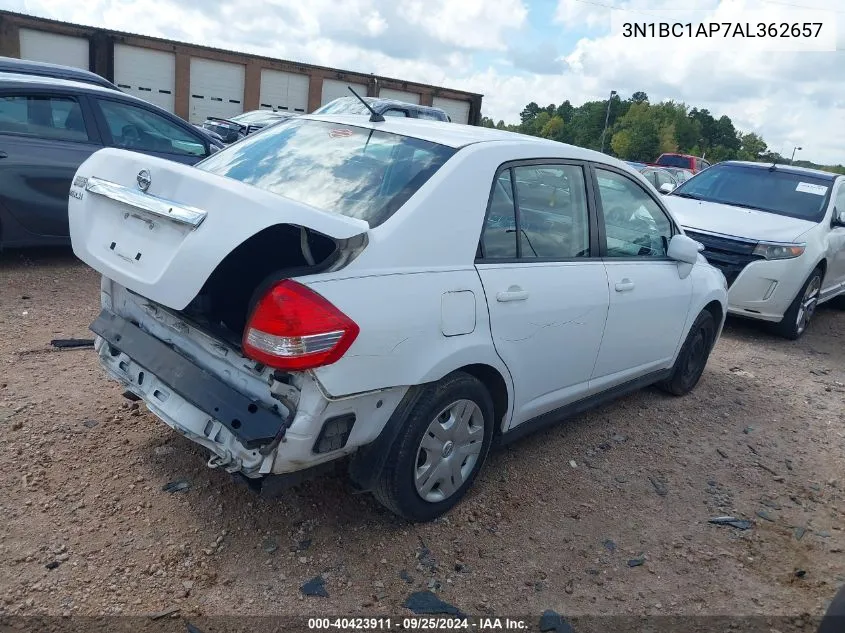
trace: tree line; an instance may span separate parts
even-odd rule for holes
[[[559,105],[551,104],[543,108],[533,101],[521,111],[519,124],[507,124],[502,120],[496,122],[488,117],[482,117],[482,125],[550,139],[600,151],[603,143],[605,152],[624,160],[654,162],[661,153],[676,152],[702,157],[713,163],[732,159],[786,163],[789,159],[769,149],[765,141],[756,133],[738,131],[728,115],[722,115],[717,118],[706,109],[691,108],[683,102],[666,101],[654,104],[650,103],[648,95],[640,90],[626,100],[615,94],[609,101],[589,101],[576,107],[567,100]],[[819,165],[809,161],[795,160],[795,165],[815,168],[845,174],[845,165]],[[602,139],[607,116],[607,130]]]

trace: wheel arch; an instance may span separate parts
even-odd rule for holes
[[[429,385],[440,381],[453,374],[461,372],[471,375],[482,383],[490,395],[493,403],[495,420],[494,431],[494,440],[503,430],[510,418],[513,399],[512,384],[509,373],[505,374],[500,368],[484,362],[475,362],[458,366],[443,372],[421,384],[411,386],[378,436],[373,442],[359,448],[350,460],[349,475],[355,485],[362,490],[370,490],[384,467],[385,457],[400,434],[403,419],[416,404],[423,390]]]

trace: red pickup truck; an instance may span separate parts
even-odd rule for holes
[[[687,169],[695,173],[697,173],[711,166],[709,162],[699,157],[689,155],[674,153],[664,153],[660,155],[655,163],[651,163],[651,165],[663,167],[674,167]]]

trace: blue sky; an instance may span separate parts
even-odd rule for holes
[[[484,94],[483,113],[497,120],[516,121],[524,105],[531,101],[545,105],[569,99],[575,106],[589,99],[604,99],[612,88],[625,98],[642,89],[654,101],[670,99],[730,116],[739,130],[759,132],[774,150],[800,145],[805,158],[827,163],[845,163],[845,0],[343,0],[157,0],[155,7],[139,0],[0,0],[0,8],[92,25],[457,88]],[[838,50],[825,52],[763,51],[759,41],[745,40],[747,48],[738,50],[743,41],[632,41],[611,30],[621,18],[644,20],[683,19],[692,8],[698,19],[763,21],[806,20],[812,8],[828,10],[826,25],[838,43]]]

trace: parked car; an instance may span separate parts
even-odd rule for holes
[[[297,115],[291,112],[282,112],[271,110],[256,110],[243,113],[230,118],[224,118],[210,117],[202,124],[202,128],[217,135],[226,145],[237,141],[254,132],[263,129],[267,126]]]
[[[818,305],[845,292],[845,176],[791,166],[735,161],[727,161],[713,166],[677,188],[666,201],[679,218],[688,235],[705,245],[705,257],[723,271],[730,285],[729,313],[773,323],[777,332],[793,340],[804,333]]]
[[[73,176],[80,164],[93,153],[104,147],[120,147],[192,165],[223,145],[199,132],[184,120],[153,105],[125,93],[86,83],[46,77],[6,73],[0,73],[0,247],[25,247],[41,245],[65,245],[69,243],[67,202]]]
[[[695,175],[691,170],[682,168],[666,167],[662,169],[664,169],[670,173],[674,176],[678,184],[685,182],[691,178]]]
[[[423,106],[390,99],[367,97],[361,98],[375,111],[383,116],[414,118],[447,122],[451,120],[445,111],[439,108],[431,106]],[[336,98],[313,112],[313,114],[330,114],[334,115],[349,114],[367,115],[371,114],[360,100],[353,96]]]
[[[661,167],[675,167],[689,170],[695,174],[711,166],[709,162],[699,157],[689,155],[674,153],[664,153],[659,156],[653,165]]]
[[[97,74],[89,71],[63,65],[4,57],[0,57],[0,73],[12,73],[72,80],[96,85],[118,91],[118,87],[111,82]]]
[[[660,193],[665,194],[671,192],[680,183],[669,170],[633,162],[627,163],[642,174]]]
[[[352,481],[399,515],[418,522],[435,518],[457,503],[475,478],[493,442],[507,442],[547,424],[654,382],[677,396],[695,387],[722,326],[727,300],[725,278],[700,255],[698,243],[686,237],[653,188],[617,160],[595,151],[485,128],[397,118],[373,123],[360,116],[304,116],[287,120],[224,149],[194,167],[114,149],[98,151],[78,169],[69,208],[73,249],[77,256],[102,274],[102,313],[92,325],[101,366],[170,427],[212,452],[209,464],[243,476],[259,487],[272,475],[303,476],[350,453]]]

